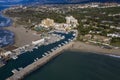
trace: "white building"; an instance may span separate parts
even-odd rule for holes
[[[94,8],[99,6],[100,5],[94,4],[93,3],[90,7]]]
[[[120,38],[120,34],[107,34],[108,37],[116,37]]]
[[[10,51],[8,51],[4,53],[4,56],[7,56],[13,53]]]
[[[77,27],[78,23],[78,22],[79,21],[72,16],[67,17],[69,16],[65,17],[67,25],[68,24],[74,25],[73,26],[73,27]]]
[[[44,43],[45,39],[44,41],[44,38],[36,41],[32,41],[32,44],[36,45]]]
[[[61,24],[57,23],[56,23],[54,28],[57,30],[64,30],[64,31],[72,29],[71,28],[71,24],[59,23]]]

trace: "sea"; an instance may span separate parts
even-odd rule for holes
[[[15,40],[14,36],[15,36],[13,32],[9,31],[4,29],[4,27],[8,27],[12,25],[12,23],[13,23],[11,19],[3,15],[2,12],[4,9],[14,6],[23,5],[28,5],[26,4],[30,5],[31,2],[31,4],[35,1],[29,0],[0,0],[0,49],[2,47],[6,47],[6,46],[14,44]]]
[[[90,52],[83,52],[71,51],[67,50],[69,51],[63,51],[61,55],[55,58],[51,61],[45,65],[41,68],[40,68],[32,73],[26,77],[25,76],[24,80],[120,80],[120,58],[117,58],[109,56],[97,54]]]
[[[24,80],[120,80],[120,58],[106,55],[100,55],[100,53],[96,54],[91,52],[79,52],[71,51],[67,50],[69,51],[63,51],[61,55],[55,58],[51,61],[42,67],[32,73],[24,78]],[[0,47],[6,46],[14,43],[14,33],[10,31],[6,30],[4,30],[4,27],[9,27],[12,23],[11,19],[8,18],[2,15],[1,11],[14,5],[19,5],[28,3],[32,3],[40,1],[42,3],[43,0],[0,0]],[[33,50],[33,52],[28,52],[25,54],[20,55],[18,59],[16,60],[10,60],[4,67],[0,68],[0,80],[5,80],[5,78],[10,76],[12,75],[11,70],[21,68],[19,67],[24,67],[33,62],[34,62],[34,59],[38,57],[40,58],[45,51],[49,50],[55,46],[55,44],[53,45],[54,44],[50,45],[45,48],[44,47],[44,46],[39,47],[39,49],[37,50]],[[104,2],[105,0],[91,0],[91,2],[96,1],[100,2]],[[112,1],[116,1],[120,2],[120,0],[112,0]],[[50,0],[44,0],[46,1],[50,1]],[[58,1],[60,0],[56,0]],[[106,0],[107,2],[108,0]],[[55,0],[52,0],[53,1]]]
[[[12,45],[14,42],[14,36],[15,36],[13,32],[6,30],[4,30],[4,27],[8,27],[12,24],[12,20],[2,15],[2,10],[6,9],[7,7],[8,9],[8,6],[2,5],[0,5],[0,48],[3,47],[10,45]]]

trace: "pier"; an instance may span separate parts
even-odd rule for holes
[[[70,43],[65,44],[67,45],[62,46],[59,48],[58,48],[52,52],[51,52],[48,54],[39,59],[31,64],[24,68],[19,71],[15,71],[15,73],[13,75],[6,79],[7,80],[20,80],[24,78],[24,77],[37,69],[41,67],[52,59],[61,54],[60,52],[64,51],[64,50],[69,48],[70,47],[74,44],[74,42],[70,42]]]

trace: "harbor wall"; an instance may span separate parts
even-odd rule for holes
[[[61,54],[61,52],[67,49],[73,45],[75,43],[73,42],[68,42],[70,43],[63,45],[65,46],[60,46],[62,47],[58,48],[52,52],[43,57],[36,61],[26,67],[19,71],[18,71],[8,78],[5,80],[20,80],[24,78],[24,77],[37,69],[41,67],[51,60],[57,56]]]

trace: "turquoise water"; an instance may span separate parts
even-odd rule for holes
[[[111,57],[110,56],[100,55],[92,53],[84,52],[74,52],[67,51],[63,52],[63,54],[59,56],[41,68],[32,73],[25,78],[24,80],[120,80],[120,59]]]

